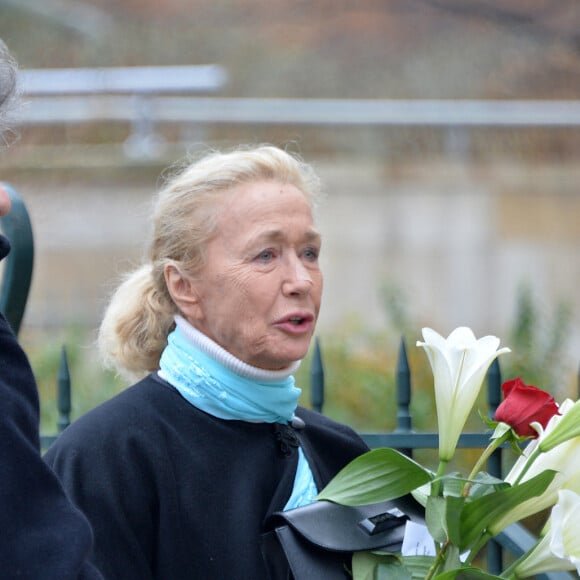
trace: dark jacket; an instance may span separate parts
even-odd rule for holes
[[[4,316],[0,313],[0,577],[5,580],[44,580],[93,579],[102,578],[86,560],[91,547],[92,536],[88,521],[70,502],[52,470],[42,461],[39,449],[39,408],[37,388],[31,368]],[[5,240],[0,235],[0,260],[8,250]]]
[[[179,393],[154,373],[142,381],[79,419],[66,430],[46,454],[45,459],[57,472],[71,497],[91,521],[95,535],[94,561],[110,580],[212,580],[259,580],[267,577],[259,546],[264,520],[275,511],[283,509],[292,489],[297,461],[297,435],[311,466],[319,489],[349,461],[368,449],[352,430],[314,412],[299,407],[298,413],[306,425],[298,431],[287,425],[221,420],[198,410],[183,399]]]

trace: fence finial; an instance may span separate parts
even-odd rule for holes
[[[58,424],[58,431],[61,432],[70,425],[71,401],[71,380],[67,357],[66,348],[65,346],[62,347],[59,371],[57,381],[57,388],[58,392],[57,399],[57,403],[59,415]]]
[[[401,339],[397,365],[396,372],[397,411],[397,426],[396,431],[401,432],[410,432],[412,429],[412,418],[409,409],[411,398],[411,383],[410,372],[404,336]]]
[[[310,372],[311,404],[313,409],[319,412],[322,412],[324,401],[324,371],[320,346],[319,340],[316,336],[315,340]]]
[[[491,364],[487,376],[487,380],[488,384],[487,395],[489,407],[489,413],[492,418],[501,401],[501,374],[500,365],[497,357]]]

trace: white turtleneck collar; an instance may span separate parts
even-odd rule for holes
[[[187,339],[195,346],[205,354],[218,362],[231,371],[243,377],[259,381],[278,381],[286,378],[295,373],[301,364],[301,360],[295,362],[283,369],[274,371],[255,367],[244,362],[230,353],[218,344],[195,328],[182,315],[176,315],[175,320],[176,324]]]

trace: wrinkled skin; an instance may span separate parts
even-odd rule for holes
[[[281,369],[304,357],[308,350],[320,309],[323,281],[319,266],[320,236],[314,225],[310,203],[302,192],[292,185],[266,181],[238,186],[227,198],[218,216],[218,233],[208,243],[206,264],[195,277],[190,277],[169,266],[166,270],[166,280],[170,291],[181,312],[190,323],[229,352],[248,364],[265,369]]]

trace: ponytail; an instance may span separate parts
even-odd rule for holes
[[[166,289],[162,270],[160,280],[156,282],[151,265],[145,265],[128,275],[114,293],[104,315],[98,334],[98,347],[106,367],[115,369],[120,375],[130,380],[140,379],[146,374],[157,369],[162,352],[167,342],[167,337],[174,325],[174,315],[178,312]]]

